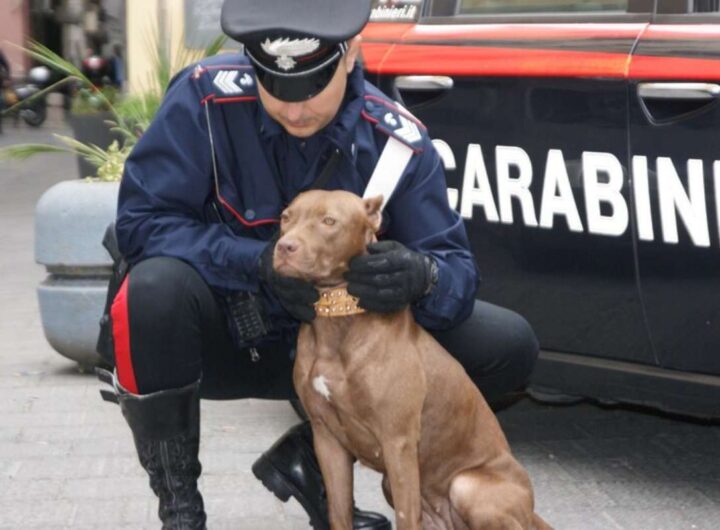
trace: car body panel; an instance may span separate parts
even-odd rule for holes
[[[658,3],[634,1],[637,13],[488,16],[453,16],[452,2],[443,2],[443,18],[426,17],[437,1],[428,6],[419,22],[371,22],[362,34],[367,76],[414,113],[428,128],[445,163],[451,204],[462,213],[484,278],[478,297],[520,312],[534,326],[543,350],[532,383],[536,388],[612,401],[639,403],[686,414],[720,418],[720,310],[715,309],[720,278],[720,165],[712,133],[720,123],[720,102],[658,103],[639,97],[640,86],[647,96],[647,83],[696,83],[705,91],[720,79],[720,15],[705,20],[689,14],[692,24],[675,15],[663,24],[661,16],[646,12]],[[672,236],[671,217],[677,226],[678,242],[666,241],[663,228]],[[706,233],[711,241],[708,247],[696,244]],[[704,222],[684,219],[693,211]],[[648,240],[648,226],[654,227],[654,240]],[[668,179],[671,165],[679,176]],[[657,189],[670,183],[672,193]],[[665,221],[658,201],[662,194]],[[663,176],[656,175],[659,158]]]
[[[720,80],[720,69],[718,61],[720,57],[720,41],[718,35],[720,24],[679,25],[675,24],[662,25],[656,24],[650,25],[643,33],[631,61],[629,75],[630,79],[681,80]]]
[[[699,26],[665,25],[650,26],[637,45],[631,64],[630,111],[631,154],[642,166],[635,174],[636,181],[642,180],[648,185],[636,193],[638,204],[642,200],[649,211],[645,228],[639,235],[637,251],[641,290],[646,308],[648,326],[661,366],[670,369],[699,373],[720,374],[720,194],[720,143],[718,136],[720,121],[720,106],[717,99],[696,100],[682,89],[689,82],[701,81],[720,88],[715,82],[720,79],[720,24]],[[645,83],[663,82],[679,92],[667,94],[668,98],[641,98],[637,88]]]
[[[633,44],[645,26],[641,24],[545,24],[490,25],[410,26],[377,66],[382,84],[399,75],[440,75],[452,73],[453,88],[441,94],[412,94],[402,90],[399,95],[421,121],[429,125],[432,137],[445,143],[455,163],[445,165],[449,185],[463,198],[471,194],[466,187],[477,186],[467,174],[481,166],[489,172],[493,206],[457,205],[466,219],[469,236],[485,280],[478,295],[483,299],[516,310],[530,320],[545,349],[655,364],[636,287],[632,238],[629,229],[615,238],[588,234],[584,219],[583,153],[602,153],[616,160],[618,168],[627,167],[627,128],[626,73]],[[555,157],[567,171],[567,177],[582,229],[573,232],[562,215],[551,218],[553,228],[538,228],[548,156]],[[534,206],[520,207],[515,198],[503,213],[495,168],[498,154],[502,159],[521,157],[530,161],[527,176]],[[631,200],[626,179],[622,187],[623,205]],[[374,65],[368,62],[365,66],[372,72]]]
[[[370,74],[397,75],[431,75],[530,77],[595,77],[626,78],[631,47],[645,25],[636,23],[624,24],[518,24],[436,25],[403,25],[402,37],[386,29],[388,24],[374,24],[363,33],[364,43],[363,53],[368,45],[391,47],[379,62],[366,57],[366,68]]]

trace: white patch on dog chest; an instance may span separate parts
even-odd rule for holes
[[[320,394],[328,401],[330,401],[330,390],[327,384],[327,379],[322,375],[313,378],[313,388]]]

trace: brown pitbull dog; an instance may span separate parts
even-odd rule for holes
[[[534,512],[533,490],[527,473],[514,457],[493,413],[460,364],[415,321],[409,308],[392,314],[365,313],[345,290],[344,274],[352,257],[365,253],[367,244],[373,242],[381,221],[381,197],[364,200],[346,191],[317,191],[301,193],[281,215],[281,236],[275,248],[273,264],[277,273],[313,282],[322,296],[316,305],[317,319],[300,327],[294,371],[294,386],[311,420],[315,448],[327,490],[329,517],[332,529],[352,530],[353,458],[384,475],[382,486],[386,499],[395,508],[397,529],[430,530],[552,529]]]

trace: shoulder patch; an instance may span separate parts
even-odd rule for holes
[[[252,67],[245,65],[197,65],[193,71],[192,78],[200,84],[205,95],[203,101],[212,101],[217,104],[244,101],[255,101],[257,97],[256,79]]]
[[[422,151],[421,147],[425,129],[424,125],[405,109],[399,105],[376,96],[365,95],[365,107],[362,114],[365,119],[375,124],[375,128],[387,135],[395,138],[416,151]]]
[[[235,95],[244,94],[246,88],[254,86],[255,80],[248,72],[241,72],[237,70],[220,70],[213,76],[213,84],[219,92],[225,95]]]

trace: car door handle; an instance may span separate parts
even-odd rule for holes
[[[640,83],[638,86],[638,93],[641,98],[673,100],[711,100],[720,97],[720,85],[711,83]]]
[[[454,87],[454,82],[451,77],[443,76],[409,75],[407,76],[398,76],[395,81],[396,88],[400,90],[425,91],[448,90]]]

